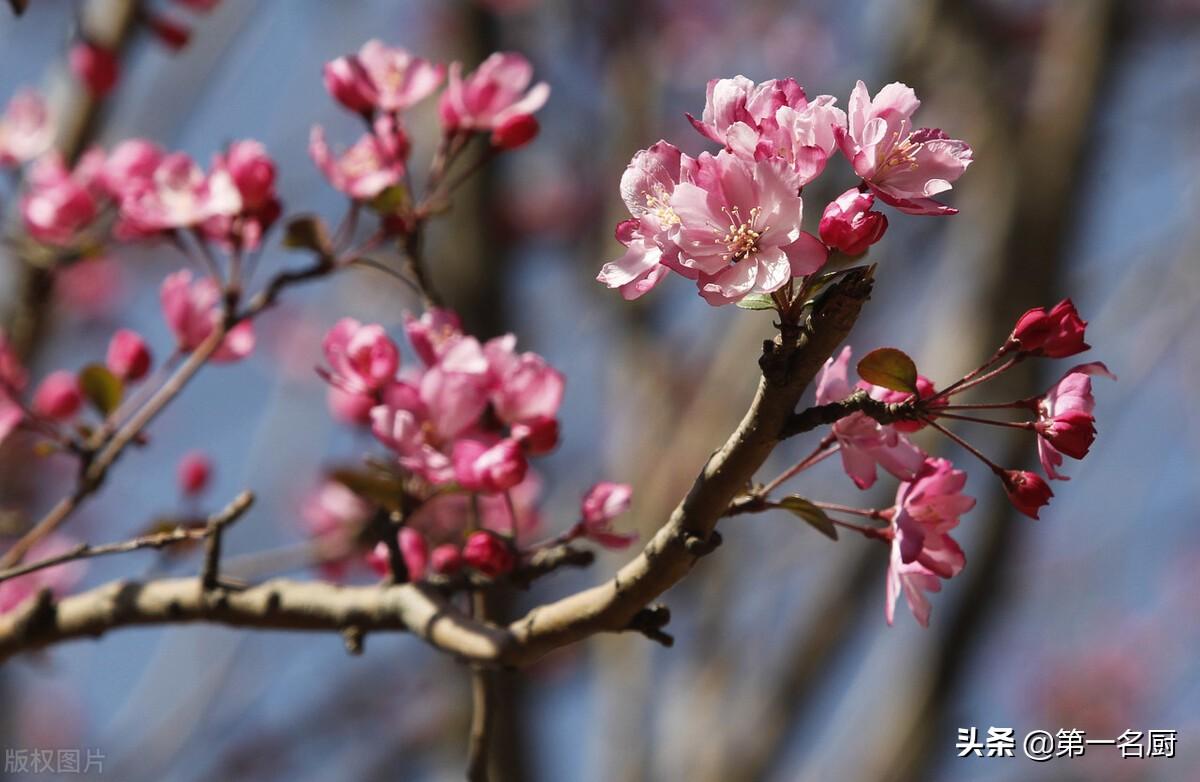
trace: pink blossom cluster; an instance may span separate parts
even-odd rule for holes
[[[688,118],[703,136],[723,146],[715,155],[706,151],[695,159],[664,140],[635,154],[621,181],[621,195],[632,217],[617,225],[616,237],[627,249],[622,257],[605,265],[596,279],[630,299],[641,297],[672,271],[694,281],[701,296],[713,306],[739,301],[750,294],[773,294],[793,279],[818,272],[832,250],[858,256],[883,235],[888,219],[873,209],[875,197],[907,214],[952,214],[956,211],[932,198],[950,187],[971,162],[971,148],[936,129],[914,128],[911,118],[920,104],[912,89],[897,82],[886,86],[872,99],[861,80],[851,94],[848,113],[837,107],[834,97],[823,94],[810,101],[793,78],[756,84],[742,76],[710,81],[702,119]],[[822,173],[835,150],[847,157],[861,182],[826,206],[819,225],[819,239],[802,229],[802,188]]]
[[[79,242],[86,230],[96,225],[108,205],[115,207],[118,217],[113,233],[116,238],[126,240],[163,236],[179,230],[190,230],[227,248],[254,249],[260,245],[263,234],[279,216],[282,209],[275,190],[276,166],[261,144],[251,140],[236,141],[215,156],[207,173],[183,152],[169,153],[148,140],[134,139],[120,143],[109,154],[94,146],[70,169],[58,153],[50,152],[37,159],[29,173],[21,207],[25,227],[32,237],[48,244],[64,246]]]
[[[406,365],[399,347],[382,326],[342,318],[327,333],[323,346],[327,367],[319,370],[331,385],[331,408],[338,418],[366,425],[391,453],[399,469],[425,486],[426,498],[406,521],[400,547],[411,578],[420,578],[427,570],[446,575],[464,564],[492,577],[508,571],[516,561],[511,539],[538,528],[536,503],[541,484],[529,467],[528,458],[552,452],[559,440],[558,414],[564,391],[564,377],[535,352],[519,352],[512,334],[482,342],[463,332],[456,313],[436,308],[406,320],[405,331],[417,364]],[[630,539],[611,530],[612,519],[627,508],[632,494],[627,486],[602,482],[584,498],[579,522],[563,540],[585,537],[608,546],[625,546]],[[326,488],[314,497],[308,517],[318,538],[364,520],[370,504],[348,502],[345,491]],[[370,560],[379,568],[388,568],[390,551],[382,542]],[[481,528],[462,544],[461,537],[473,516]]]
[[[518,53],[494,53],[474,71],[464,75],[462,63],[454,62],[447,68],[376,40],[367,41],[357,53],[336,58],[324,65],[325,88],[341,105],[363,117],[368,129],[350,148],[337,153],[329,147],[323,127],[313,126],[308,151],[318,167],[334,187],[356,201],[370,201],[392,187],[403,184],[407,171],[410,143],[403,114],[433,94],[447,81],[437,104],[443,130],[443,156],[452,145],[477,132],[489,133],[492,145],[498,149],[513,149],[530,141],[539,130],[533,115],[546,101],[550,88],[544,83],[532,84],[532,65]]]

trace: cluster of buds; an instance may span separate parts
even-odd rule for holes
[[[910,119],[920,104],[911,88],[897,82],[884,87],[873,99],[861,80],[852,92],[848,112],[836,107],[836,98],[824,94],[810,101],[794,79],[774,80],[756,84],[742,77],[710,81],[702,120],[688,117],[701,135],[723,146],[715,155],[705,152],[695,159],[664,140],[636,154],[621,180],[621,194],[632,217],[618,224],[615,237],[627,248],[624,256],[605,265],[596,279],[630,299],[641,297],[672,271],[694,281],[701,296],[712,306],[744,301],[750,296],[773,296],[797,279],[819,272],[832,252],[859,256],[884,235],[888,218],[873,208],[876,198],[904,213],[922,215],[952,214],[956,211],[931,197],[948,189],[973,160],[969,145],[936,129],[914,128]],[[802,230],[803,188],[824,171],[828,161],[839,149],[862,181],[825,207],[819,226],[819,238]]]

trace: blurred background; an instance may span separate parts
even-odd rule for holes
[[[260,139],[278,160],[286,210],[339,217],[343,202],[307,158],[307,136],[315,122],[348,143],[356,130],[321,87],[321,64],[376,37],[436,60],[476,64],[494,49],[523,51],[553,88],[540,138],[476,179],[433,233],[428,255],[438,287],[480,337],[511,331],[568,375],[562,447],[542,463],[542,525],[554,533],[573,521],[581,492],[602,477],[633,483],[636,501],[625,521],[650,536],[745,409],[758,373],[753,358],[771,328],[767,314],[709,307],[678,277],[631,306],[592,280],[602,263],[620,254],[611,229],[624,214],[616,185],[631,154],[663,137],[694,154],[707,147],[682,116],[701,113],[708,78],[795,76],[811,94],[834,93],[843,107],[854,82],[906,81],[925,102],[917,120],[971,142],[976,161],[949,195],[958,217],[899,216],[869,257],[879,264],[875,297],[849,340],[859,353],[884,343],[904,348],[935,381],[950,382],[991,353],[1023,310],[1071,296],[1089,322],[1089,342],[1121,381],[1097,381],[1099,441],[1036,523],[1014,514],[986,470],[923,432],[922,444],[968,468],[978,505],[959,528],[968,568],[935,597],[931,628],[922,630],[901,605],[894,628],[883,621],[886,549],[861,539],[829,541],[786,514],[736,517],[722,525],[725,545],[666,596],[677,644],[666,650],[639,637],[598,637],[506,678],[496,774],[499,780],[1200,780],[1200,574],[1200,417],[1193,394],[1200,381],[1200,269],[1195,256],[1200,161],[1200,3],[1189,0],[823,0],[804,2],[678,0],[407,2],[376,0],[226,0],[202,16],[161,3],[192,29],[192,42],[177,54],[119,23],[123,1],[34,0],[23,19],[0,12],[0,102],[25,84],[68,95],[62,60],[81,11],[116,37],[124,69],[118,89],[77,128],[74,148],[141,135],[204,160],[230,139]],[[467,670],[409,637],[370,636],[362,657],[347,657],[339,638],[191,627],[123,632],[17,659],[0,670],[0,747],[98,747],[107,777],[122,780],[461,779],[470,702]],[[226,539],[233,556],[284,550],[305,538],[299,509],[329,465],[353,462],[372,442],[331,421],[316,373],[323,332],[344,314],[394,327],[418,304],[404,287],[364,270],[293,291],[259,323],[260,349],[246,363],[207,369],[152,429],[153,445],[130,454],[69,529],[93,543],[123,539],[162,515],[212,511],[245,487],[260,501]],[[183,259],[161,247],[127,250],[52,276],[0,255],[0,313],[20,338],[34,376],[96,360],[115,327],[138,328],[165,354],[171,338],[157,307],[157,286]],[[1115,747],[1091,746],[1084,757],[1039,763],[1017,758],[957,759],[957,728],[1078,729],[1108,740],[1126,730],[1177,729],[1175,759],[1121,759]],[[40,515],[71,483],[70,463],[5,448],[0,501],[9,523]],[[830,460],[794,486],[817,499],[886,507],[896,484],[886,479],[864,498]],[[510,613],[598,581],[632,554],[621,552],[507,598]],[[217,463],[214,485],[196,507],[180,500],[173,469],[191,448],[205,448]],[[138,554],[92,562],[84,584],[196,566]],[[854,182],[838,160],[805,196],[811,231],[825,202]],[[988,438],[973,428],[972,440],[1009,467],[1033,463],[1029,439]],[[1015,394],[1037,394],[1067,367],[1049,364],[1012,379]],[[413,113],[416,160],[429,153],[437,122],[430,104]],[[803,438],[780,448],[764,479],[811,450]],[[296,261],[274,243],[260,262],[260,276]]]

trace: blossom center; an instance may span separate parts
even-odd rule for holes
[[[761,210],[758,206],[751,209],[749,215],[749,220],[743,220],[738,206],[730,210],[723,210],[730,221],[728,228],[720,241],[727,247],[727,260],[732,263],[736,263],[759,252],[759,240],[766,228],[759,230],[754,227],[757,223],[761,214]]]

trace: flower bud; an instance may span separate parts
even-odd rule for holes
[[[550,452],[557,446],[559,439],[559,423],[557,419],[543,416],[522,423],[514,424],[511,428],[512,438],[518,442],[527,454],[533,456],[546,454]]]
[[[463,562],[462,555],[458,547],[452,544],[443,544],[434,548],[430,557],[430,567],[434,572],[444,575],[452,575],[461,569]]]
[[[514,150],[528,144],[539,134],[540,126],[536,118],[530,114],[518,114],[505,120],[493,130],[491,137],[491,144],[495,147],[502,150]]]
[[[490,447],[479,440],[461,440],[455,443],[453,454],[455,479],[468,491],[503,492],[517,485],[524,479],[528,466],[520,447],[515,440],[506,439]]]
[[[206,454],[200,451],[193,451],[186,454],[178,464],[178,479],[180,487],[185,496],[194,496],[202,492],[208,485],[211,478],[212,468],[211,462]]]
[[[515,557],[509,545],[493,533],[486,531],[475,531],[468,537],[462,551],[462,559],[469,566],[489,577],[495,578],[510,572],[515,564]]]
[[[152,358],[146,343],[138,333],[128,329],[121,329],[116,332],[110,342],[106,356],[106,366],[114,375],[128,382],[135,382],[144,378],[151,366]]]
[[[62,370],[51,373],[43,380],[35,392],[33,400],[33,409],[38,414],[52,420],[61,421],[69,419],[78,413],[82,405],[83,397],[74,373]]]
[[[1037,474],[1027,471],[1005,470],[1002,475],[1003,485],[1010,501],[1020,512],[1036,520],[1040,508],[1048,504],[1053,494],[1048,484]]]
[[[275,165],[262,144],[252,140],[239,140],[230,144],[226,157],[226,165],[229,173],[243,200],[245,208],[253,210],[272,200],[275,195]]]
[[[106,95],[117,83],[119,72],[119,63],[114,53],[109,49],[85,41],[73,44],[68,55],[68,63],[71,71],[85,86],[91,95],[98,97]]]
[[[1071,409],[1059,413],[1052,418],[1039,421],[1036,428],[1039,434],[1058,451],[1075,459],[1081,459],[1086,456],[1096,436],[1095,417],[1083,410]]]
[[[407,569],[410,583],[424,580],[429,559],[428,547],[424,537],[421,533],[405,526],[400,530],[398,538],[401,555]]]
[[[874,193],[864,193],[852,187],[826,206],[819,224],[820,240],[830,247],[852,256],[860,255],[883,236],[887,228],[888,222],[885,214],[871,210],[875,199]]]
[[[174,51],[179,51],[187,45],[190,39],[191,33],[189,28],[174,20],[165,16],[154,14],[145,19],[150,32],[169,48]]]
[[[357,57],[351,56],[342,56],[326,63],[323,70],[324,85],[331,96],[348,109],[358,112],[368,112],[374,110],[378,97],[377,90],[366,70]]]
[[[1009,342],[1017,344],[1022,353],[1033,353],[1052,358],[1061,358],[1077,354],[1091,348],[1084,342],[1086,323],[1080,317],[1070,299],[1065,299],[1048,312],[1043,308],[1035,308],[1028,311],[1019,319],[1010,336]]]

